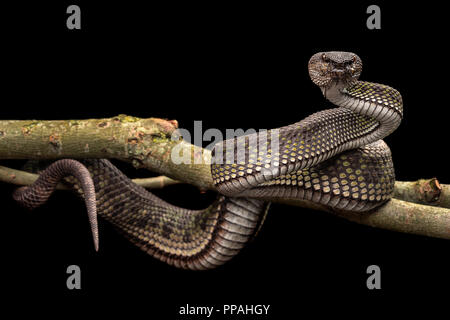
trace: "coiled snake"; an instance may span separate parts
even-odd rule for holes
[[[394,173],[390,150],[381,139],[396,129],[402,118],[402,99],[400,93],[385,85],[359,81],[363,63],[356,54],[344,52],[326,52],[313,55],[308,66],[310,76],[313,82],[320,87],[325,98],[338,107],[318,112],[297,123],[277,129],[224,141],[214,146],[211,169],[214,183],[221,194],[214,204],[204,210],[187,210],[167,203],[134,183],[104,158],[78,161],[67,159],[59,160],[50,165],[31,186],[19,188],[14,194],[14,198],[29,209],[45,203],[59,181],[64,178],[84,195],[96,248],[98,250],[97,214],[117,226],[129,239],[143,250],[164,262],[177,267],[199,270],[217,267],[235,256],[256,233],[263,222],[269,205],[258,197],[279,197],[305,199],[336,208],[355,211],[366,211],[382,204],[392,196],[394,182]]]

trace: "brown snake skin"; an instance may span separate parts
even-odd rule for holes
[[[106,159],[86,159],[81,163],[75,160],[63,159],[55,162],[44,171],[33,185],[17,189],[14,194],[14,199],[31,209],[43,204],[53,191],[57,183],[62,177],[67,176],[66,182],[72,185],[86,199],[91,224],[95,240],[98,235],[95,212],[96,207],[98,215],[115,225],[128,239],[149,254],[171,265],[187,269],[200,270],[214,268],[234,257],[257,232],[267,211],[269,204],[253,199],[220,197],[205,210],[188,210],[171,205],[134,183]],[[94,189],[88,182],[91,181],[96,191],[95,196],[90,193]]]
[[[362,67],[361,59],[353,53],[341,52],[322,52],[314,55],[309,62],[310,79],[321,88],[324,97],[339,107],[318,112],[297,123],[269,131],[267,140],[261,140],[262,134],[258,133],[221,142],[213,149],[211,171],[214,182],[221,195],[214,204],[204,210],[188,210],[171,205],[135,184],[106,159],[95,159],[78,161],[66,159],[57,161],[44,171],[33,185],[18,189],[13,197],[27,207],[33,208],[45,202],[61,178],[69,176],[66,180],[83,195],[87,206],[95,243],[98,249],[97,214],[115,225],[135,244],[143,250],[164,262],[177,267],[198,270],[213,268],[222,264],[237,254],[257,233],[264,221],[268,206],[260,197],[276,197],[304,199],[336,208],[358,212],[366,211],[381,205],[391,198],[395,181],[394,170],[390,150],[381,139],[395,130],[402,119],[403,108],[401,95],[394,89],[387,86],[358,80]]]

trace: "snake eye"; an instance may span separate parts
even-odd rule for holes
[[[324,61],[328,61],[328,59],[325,53],[323,53],[322,56],[322,60]]]
[[[356,56],[354,55],[352,58],[352,62],[356,62],[357,60]]]

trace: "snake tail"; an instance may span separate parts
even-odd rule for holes
[[[40,206],[46,202],[55,189],[57,185],[64,177],[71,176],[75,177],[81,186],[85,195],[85,202],[94,243],[95,250],[98,251],[99,247],[99,237],[97,217],[97,212],[95,190],[94,184],[89,172],[83,164],[75,160],[69,159],[63,159],[54,162],[45,170],[41,173],[36,181],[32,185],[19,188],[14,191],[13,198],[23,206],[31,210]]]
[[[255,199],[218,197],[214,203],[204,210],[190,210],[171,205],[134,183],[109,161],[105,159],[85,159],[82,164],[72,159],[58,160],[41,173],[40,178],[31,186],[18,189],[13,197],[26,207],[33,208],[46,201],[60,179],[68,175],[64,182],[73,186],[85,200],[89,210],[96,207],[98,215],[113,224],[127,238],[145,252],[162,261],[179,268],[201,270],[214,268],[233,258],[256,235],[264,220],[269,204]],[[91,185],[83,182],[90,180],[96,191],[93,195]]]

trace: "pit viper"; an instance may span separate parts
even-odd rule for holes
[[[212,151],[211,175],[220,194],[215,202],[204,210],[188,210],[171,205],[134,183],[106,159],[88,159],[82,160],[64,159],[56,161],[43,171],[32,185],[19,188],[13,194],[15,200],[31,209],[43,204],[51,194],[60,180],[65,179],[84,197],[92,230],[95,246],[98,251],[97,214],[117,227],[129,239],[140,248],[152,256],[175,267],[197,270],[214,268],[233,258],[257,233],[264,221],[269,204],[260,197],[276,197],[304,199],[335,208],[363,213],[388,201],[392,195],[395,179],[391,153],[388,147],[381,139],[395,130],[402,119],[403,107],[401,94],[389,86],[358,80],[362,69],[361,59],[355,54],[347,52],[320,52],[312,56],[308,64],[309,74],[312,80],[321,90],[325,98],[337,107],[315,113],[296,123],[280,128],[227,140],[217,143]]]

